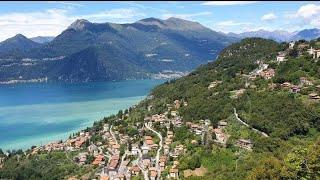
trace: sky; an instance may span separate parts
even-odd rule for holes
[[[198,22],[207,27],[213,30],[227,33],[230,32],[238,33],[248,31],[253,31],[263,29],[271,31],[276,30],[284,30],[292,32],[308,28],[320,28],[320,2],[314,1],[307,1],[279,2],[273,1],[269,2],[249,1],[185,1],[171,1],[167,2],[163,1],[156,2],[130,1],[125,2],[117,1],[112,2],[76,1],[61,1],[35,2],[29,1],[8,2],[0,2],[0,42],[19,33],[28,37],[43,36],[57,36],[73,22],[77,19],[86,19],[92,22],[99,23],[105,22],[122,23],[131,23],[144,18],[153,17],[162,19],[166,19],[170,17],[176,17]]]

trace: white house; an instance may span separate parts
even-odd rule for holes
[[[276,58],[277,63],[278,62],[282,62],[285,61],[285,55],[281,54],[282,55],[278,55]]]
[[[148,153],[150,149],[149,146],[145,145],[144,145],[141,147],[142,151],[143,154],[147,154]]]
[[[131,154],[134,155],[138,155],[139,151],[139,149],[137,145],[133,145],[131,150]]]
[[[295,42],[293,41],[289,43],[289,49],[293,49],[293,48],[295,44]]]
[[[314,60],[316,58],[320,58],[320,50],[318,49],[313,49],[311,46],[311,48],[307,50],[308,54],[313,56]]]

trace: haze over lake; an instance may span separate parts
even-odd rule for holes
[[[57,83],[0,85],[0,148],[5,150],[22,148],[23,149],[29,148],[33,145],[39,145],[58,140],[67,138],[72,133],[92,125],[92,123],[106,116],[116,113],[121,109],[124,109],[136,104],[146,96],[154,86],[164,82],[164,80],[129,80],[131,81],[85,83],[77,84]]]

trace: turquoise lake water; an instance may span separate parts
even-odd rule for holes
[[[127,108],[143,100],[153,87],[164,82],[163,80],[129,80],[131,81],[107,82],[83,83],[79,84],[54,83],[28,84],[0,85],[0,146],[3,150],[20,148],[24,149],[29,148],[33,145],[39,145],[58,140],[67,138],[72,133],[92,125],[94,121],[99,120],[106,116],[117,113],[121,109]]]

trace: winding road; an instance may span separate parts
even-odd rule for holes
[[[234,114],[237,120],[242,124],[248,127],[254,131],[257,132],[266,137],[269,137],[267,133],[266,135],[266,133],[252,127],[240,119],[237,113],[235,107],[234,109]]]
[[[118,146],[118,142],[113,132],[112,131],[112,124],[110,127],[110,131],[109,129],[110,133]]]
[[[148,125],[146,122],[145,125],[147,128],[148,129],[155,133],[159,137],[160,141],[159,143],[159,147],[157,151],[156,160],[156,167],[158,175],[157,176],[157,180],[161,179],[160,178],[161,172],[159,166],[160,150],[161,152],[162,146],[163,138],[161,134],[158,132],[154,130],[149,126]]]

